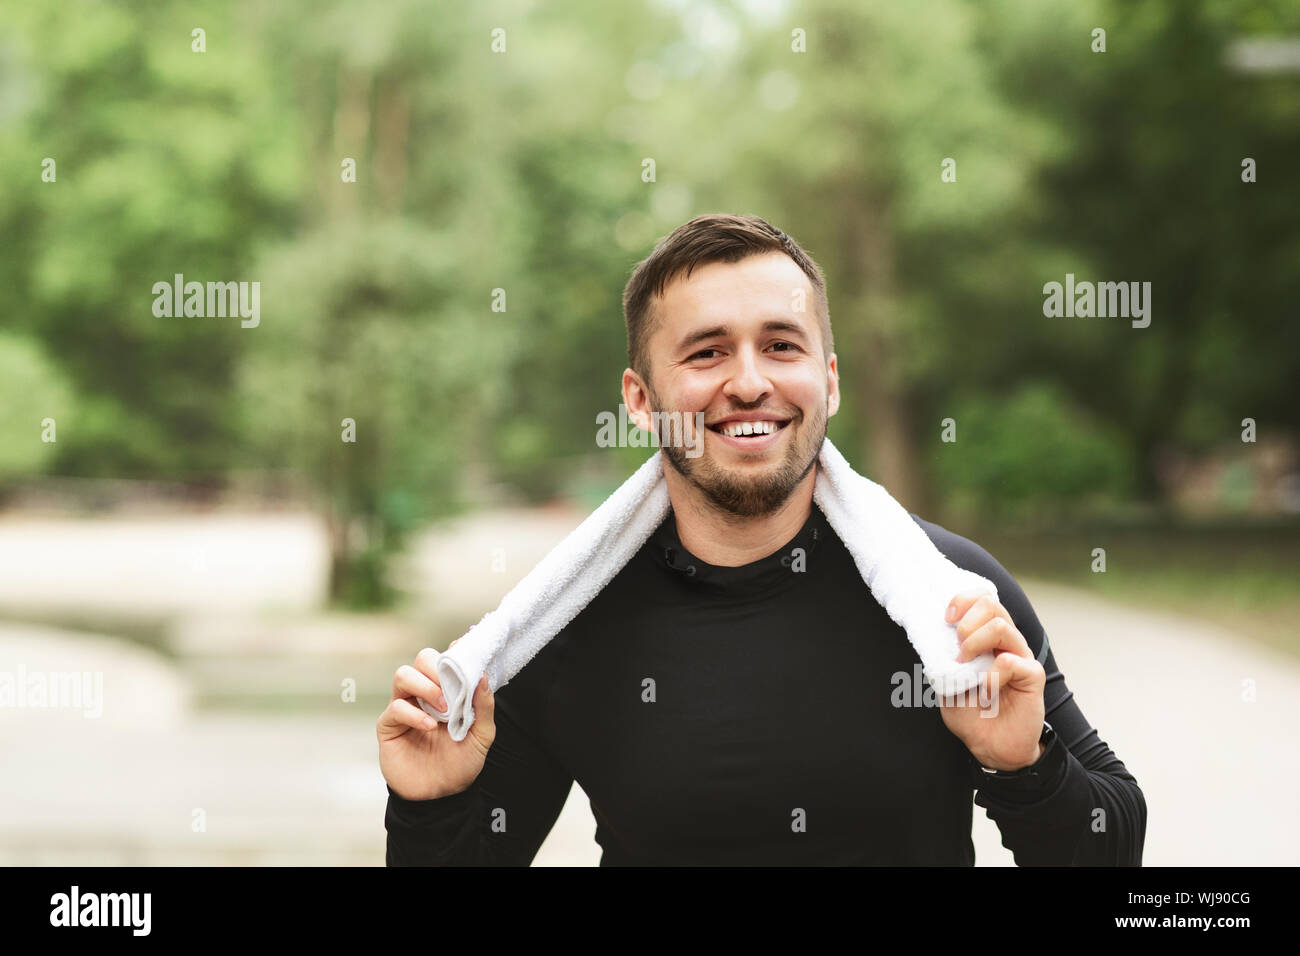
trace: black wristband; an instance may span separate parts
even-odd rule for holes
[[[971,756],[973,783],[977,789],[986,787],[999,790],[1029,790],[1040,789],[1057,776],[1064,758],[1064,748],[1058,741],[1056,733],[1049,722],[1045,721],[1038,741],[1045,747],[1037,762],[1013,771],[996,771],[983,767]]]

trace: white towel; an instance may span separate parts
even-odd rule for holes
[[[435,666],[449,710],[442,713],[420,698],[422,709],[447,725],[452,740],[463,740],[473,722],[472,694],[484,672],[493,693],[508,682],[614,578],[667,516],[670,506],[660,451],[656,451],[636,472],[536,565],[502,600],[447,651],[438,655]],[[892,620],[902,627],[921,661],[926,677],[939,695],[953,695],[972,689],[994,663],[991,651],[964,663],[955,660],[959,645],[955,627],[943,620],[948,603],[960,591],[981,591],[998,598],[995,586],[984,577],[958,567],[941,554],[908,513],[882,486],[856,473],[827,437],[821,449],[813,499],[853,557],[865,584]]]

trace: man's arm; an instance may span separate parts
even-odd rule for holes
[[[525,728],[529,723],[538,719],[533,686],[523,678],[527,669],[495,693],[496,737],[485,758],[483,770],[467,790],[446,797],[414,802],[396,795],[389,786],[385,823],[387,834],[386,866],[444,866],[467,865],[529,866],[556,820],[574,781]]]
[[[1045,717],[1059,738],[1024,775],[1005,779],[986,773],[972,761],[972,784],[977,787],[975,801],[1000,828],[1003,845],[1012,851],[1017,865],[1141,866],[1147,811],[1144,797],[1135,778],[1090,725],[1067,688],[1050,647],[1046,656]],[[1020,608],[1007,601],[1012,589],[995,580],[1005,605],[1037,656],[1045,638],[1025,631]]]
[[[1046,672],[1044,695],[1045,717],[1059,738],[1032,766],[1010,778],[986,774],[971,757],[971,783],[976,788],[975,801],[999,827],[1003,844],[1011,851],[1018,865],[1074,865],[1141,866],[1148,808],[1136,779],[1090,725],[1068,689],[1043,628],[1021,586],[988,552],[974,543],[913,515],[942,553],[962,567],[983,575],[996,585],[1000,601]]]

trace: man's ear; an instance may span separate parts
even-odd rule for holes
[[[627,409],[629,419],[645,431],[651,432],[651,411],[648,391],[639,375],[631,367],[624,370],[622,381],[622,391],[624,404]]]
[[[832,352],[827,368],[828,400],[828,418],[832,416],[837,412],[840,400],[837,365],[837,356]]]

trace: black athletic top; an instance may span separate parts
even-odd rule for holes
[[[1140,865],[1146,822],[1146,804],[1136,780],[1091,727],[1069,692],[1033,608],[1012,576],[980,546],[912,515],[946,557],[994,582],[1001,602],[1046,670],[1045,711],[1059,738],[1029,770],[1012,778],[990,778],[946,725],[921,681],[921,662],[904,634],[872,596],[844,545],[815,505],[806,524],[786,546],[768,557],[740,567],[707,566],[681,546],[672,513],[631,560],[583,611],[495,695],[496,737],[479,778],[464,792],[428,801],[408,801],[387,790],[387,865],[528,865],[552,827],[576,779],[591,801],[603,865],[973,865],[972,801],[987,810],[1019,865]]]

